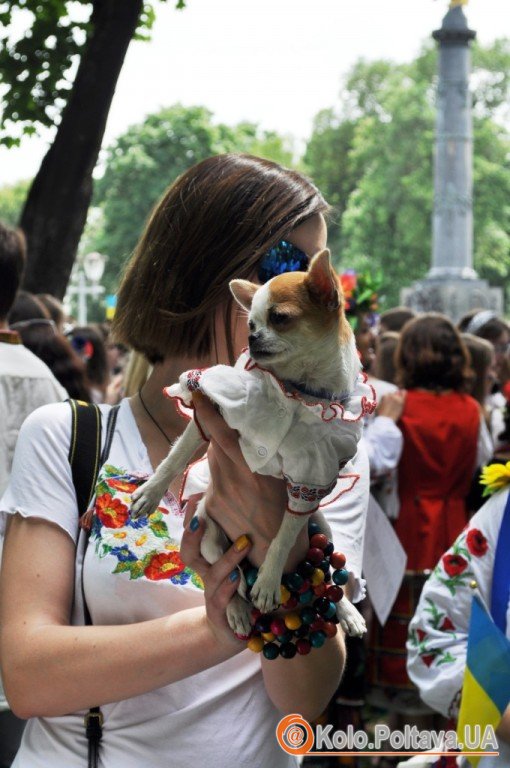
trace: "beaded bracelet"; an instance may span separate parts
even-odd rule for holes
[[[306,655],[314,648],[321,648],[327,639],[336,636],[338,620],[336,605],[343,597],[343,586],[347,583],[349,572],[345,569],[346,559],[344,555],[334,551],[334,545],[321,530],[318,524],[310,522],[308,528],[310,547],[305,558],[292,573],[283,575],[281,590],[281,606],[290,612],[283,615],[263,614],[254,607],[251,614],[253,628],[247,642],[247,647],[254,652],[261,652],[268,661],[278,658],[292,659],[297,654]],[[248,599],[251,588],[257,579],[258,569],[249,563],[245,571]]]

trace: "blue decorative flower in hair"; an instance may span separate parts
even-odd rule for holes
[[[278,275],[286,272],[301,271],[307,271],[309,263],[309,257],[301,250],[291,243],[285,240],[281,240],[278,244],[269,249],[264,255],[259,263],[258,276],[260,283],[265,283],[272,278]]]

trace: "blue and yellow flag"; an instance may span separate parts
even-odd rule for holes
[[[493,621],[479,597],[475,595],[473,598],[468,641],[467,658],[457,732],[459,745],[463,745],[462,750],[475,752],[483,750],[483,742],[474,747],[477,732],[483,738],[488,726],[492,726],[495,730],[501,719],[502,715],[510,702],[510,642]],[[472,766],[477,766],[481,756],[474,755],[468,758]]]

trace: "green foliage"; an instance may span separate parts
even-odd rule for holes
[[[435,125],[435,97],[437,54],[433,45],[426,45],[414,62],[398,65],[385,61],[357,62],[345,78],[339,107],[318,113],[304,159],[307,169],[334,207],[330,235],[333,257],[339,269],[382,270],[385,280],[381,292],[386,298],[386,307],[398,304],[400,289],[425,275],[430,266],[433,195],[433,152]],[[510,42],[501,40],[486,48],[475,46],[473,52],[475,113],[474,130],[474,176],[475,266],[481,276],[500,285],[510,275],[510,185],[508,136],[499,122],[510,92]]]
[[[213,123],[211,112],[203,107],[186,107],[176,105],[149,116],[143,123],[131,127],[107,149],[104,175],[96,184],[93,219],[86,228],[82,250],[97,250],[109,256],[103,281],[109,292],[115,292],[123,266],[139,238],[151,209],[167,187],[187,168],[213,154],[232,151],[246,152],[269,158],[287,165],[292,163],[292,147],[288,140],[271,131],[261,131],[252,123],[242,123],[234,127]]]
[[[23,180],[11,185],[4,186],[0,188],[0,221],[10,226],[17,226],[29,187],[31,182]]]
[[[3,87],[3,112],[0,122],[0,142],[9,147],[19,144],[21,136],[34,134],[42,127],[48,128],[58,124],[62,110],[66,104],[80,57],[94,28],[96,16],[94,10],[100,7],[100,3],[89,0],[3,0],[0,4],[0,83]],[[153,3],[149,2],[144,5],[135,37],[147,40],[155,18]],[[182,9],[186,4],[181,0],[175,5]],[[19,35],[12,31],[22,29]]]

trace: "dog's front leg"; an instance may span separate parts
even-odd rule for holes
[[[200,431],[192,419],[183,433],[172,446],[167,456],[159,465],[151,478],[134,492],[132,498],[131,515],[135,519],[153,512],[157,507],[173,479],[182,473],[197,449],[203,441]]]
[[[270,545],[265,558],[259,570],[257,578],[251,590],[250,598],[256,607],[263,613],[269,612],[278,607],[281,601],[281,581],[285,564],[301,530],[308,522],[308,515],[296,515],[286,511],[277,534]]]

